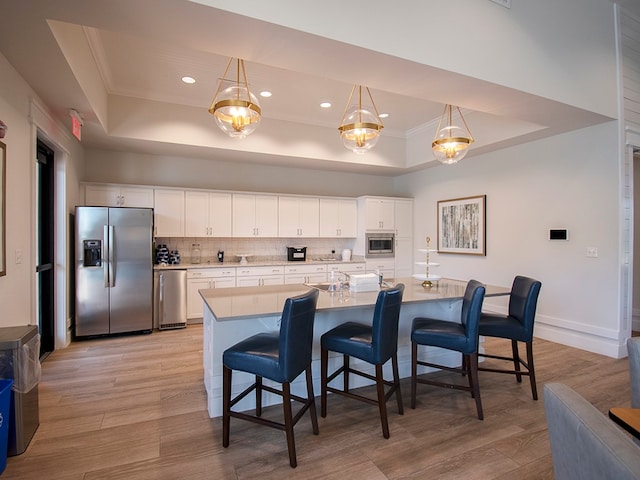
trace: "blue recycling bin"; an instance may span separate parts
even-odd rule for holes
[[[10,419],[10,411],[11,389],[13,384],[13,380],[7,379],[0,379],[0,475],[5,470],[7,458],[8,446],[8,435]]]

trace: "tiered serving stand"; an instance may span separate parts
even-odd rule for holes
[[[438,275],[430,274],[430,267],[439,267],[440,263],[430,262],[430,254],[438,251],[435,249],[430,249],[430,238],[428,235],[426,238],[426,249],[418,249],[419,252],[424,252],[426,257],[424,262],[416,262],[416,265],[420,265],[425,267],[425,274],[414,274],[413,277],[419,280],[422,280],[422,287],[429,287],[433,286],[433,282],[439,281],[442,277]]]

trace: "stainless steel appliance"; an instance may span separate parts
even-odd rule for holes
[[[366,232],[365,237],[366,238],[365,245],[365,257],[394,257],[394,246],[395,242],[393,233]]]
[[[166,329],[185,328],[187,323],[187,273],[186,269],[169,269],[154,272],[154,324],[161,330]]]
[[[0,378],[13,380],[11,395],[9,418],[3,419],[9,423],[7,455],[12,456],[22,454],[27,448],[39,425],[39,394],[38,385],[41,378],[40,351],[40,336],[37,325],[23,325],[25,326],[4,327],[0,328]]]
[[[153,327],[153,270],[152,249],[153,209],[143,208],[76,207],[76,307],[75,336],[89,336],[140,331],[151,331]]]

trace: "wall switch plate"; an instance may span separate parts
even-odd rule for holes
[[[594,258],[598,257],[598,248],[596,247],[587,247],[586,257]]]
[[[15,264],[21,264],[23,260],[23,253],[21,249],[16,249],[15,252]]]

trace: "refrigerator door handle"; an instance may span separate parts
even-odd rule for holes
[[[158,319],[163,319],[164,303],[164,276],[163,271],[159,273],[158,297],[159,315]]]
[[[115,253],[114,230],[113,225],[109,225],[108,228],[109,232],[108,255],[109,282],[109,287],[115,287],[115,271],[114,267]]]
[[[103,239],[101,252],[102,260],[102,265],[104,277],[104,287],[109,289],[110,285],[109,274],[110,266],[108,258],[105,262],[105,250],[108,251],[108,239],[109,241],[108,225],[103,225]]]

